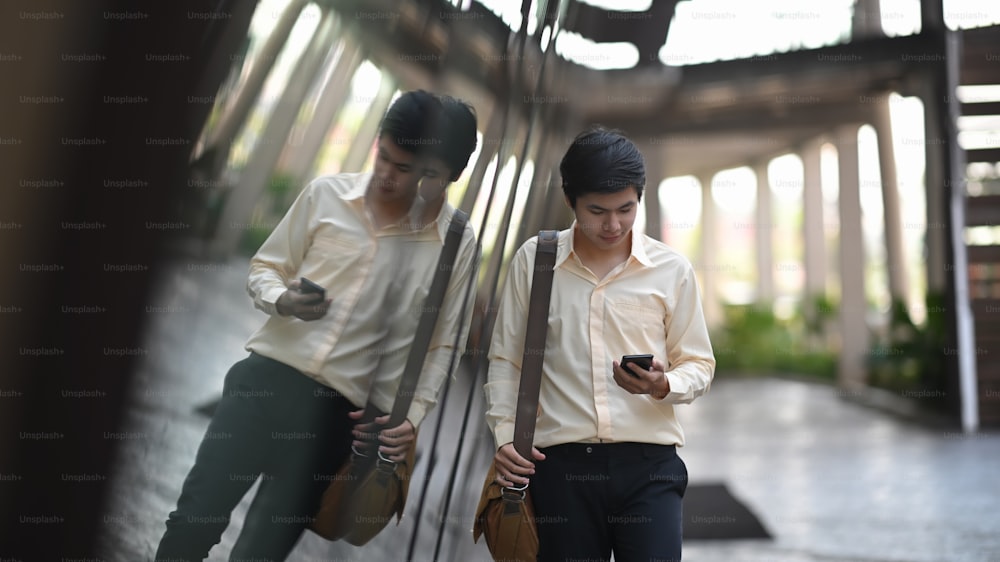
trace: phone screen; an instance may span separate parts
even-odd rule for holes
[[[653,355],[649,354],[642,354],[640,355],[624,355],[620,363],[623,369],[634,376],[638,377],[638,375],[627,366],[627,363],[632,363],[646,370],[651,369],[652,363]]]
[[[304,277],[300,277],[300,292],[309,294],[310,293],[314,293],[319,294],[321,298],[325,299],[325,289],[317,284],[308,279]]]

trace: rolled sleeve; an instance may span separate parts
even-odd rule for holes
[[[709,390],[713,378],[716,363],[712,349],[700,299],[698,288],[693,269],[689,267],[677,289],[673,312],[665,323],[668,358],[670,366],[666,376],[670,386],[670,391],[663,400],[672,403],[689,403]]]
[[[449,281],[449,285],[443,300],[441,312],[432,337],[422,373],[406,418],[417,428],[426,414],[435,407],[441,389],[447,377],[454,375],[460,362],[460,357],[469,334],[475,293],[475,287],[467,291],[470,276],[475,276],[478,271],[478,263],[474,235],[471,229],[467,229],[459,254],[456,259],[456,269]],[[458,346],[456,349],[456,329]]]
[[[529,259],[533,260],[532,247],[537,247],[536,238],[524,245],[517,253],[511,263],[506,282],[500,300],[489,355],[489,367],[485,392],[487,404],[486,420],[494,436],[497,448],[513,440],[516,409],[519,390],[521,369],[530,290],[530,274]]]
[[[311,216],[315,183],[310,183],[301,192],[287,212],[255,254],[251,260],[246,290],[253,300],[255,307],[271,315],[277,315],[276,301],[287,289],[288,283],[298,271],[307,250],[312,224]]]

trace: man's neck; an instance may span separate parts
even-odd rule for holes
[[[626,235],[627,239],[620,244],[612,248],[606,249],[597,248],[592,245],[585,235],[579,232],[579,225],[573,230],[574,240],[574,251],[579,257],[584,266],[591,270],[599,279],[603,279],[609,272],[622,263],[626,261],[631,254],[632,235],[631,231]]]
[[[426,202],[419,198],[412,198],[405,204],[388,204],[375,198],[366,193],[365,198],[365,203],[371,215],[376,230],[392,225],[401,223],[409,230],[420,230],[436,219],[444,203],[444,196],[430,202]]]

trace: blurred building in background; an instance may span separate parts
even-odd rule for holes
[[[557,161],[575,133],[594,123],[620,128],[639,143],[647,157],[648,179],[641,229],[681,249],[696,262],[722,368],[806,371],[831,378],[848,390],[879,386],[948,410],[967,429],[1000,422],[1000,367],[997,362],[999,228],[1000,74],[997,65],[1000,13],[971,2],[844,0],[811,7],[782,1],[749,4],[707,0],[472,2],[421,1],[379,2],[264,0],[258,5],[241,52],[233,61],[194,152],[189,194],[179,212],[197,227],[187,249],[216,256],[256,248],[307,179],[317,174],[362,170],[369,166],[379,117],[399,91],[420,88],[448,93],[472,102],[480,116],[482,142],[470,168],[450,194],[453,203],[472,213],[488,257],[480,299],[488,302],[510,252],[541,227],[566,227],[569,215],[560,195]]]

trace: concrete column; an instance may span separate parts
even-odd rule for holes
[[[884,32],[881,24],[881,17],[880,4],[879,0],[856,0],[854,8],[852,24],[852,40],[880,37],[884,36]]]
[[[559,163],[565,153],[557,148],[554,161],[551,166],[550,177],[541,226],[544,228],[561,229],[569,226],[573,219],[572,213],[565,202],[565,195],[562,189],[562,178],[559,169]]]
[[[663,240],[663,222],[659,194],[659,186],[665,176],[664,162],[665,162],[663,145],[655,145],[647,141],[639,147],[644,156],[646,171],[646,182],[643,195],[645,210],[645,234],[657,240]]]
[[[766,162],[754,166],[757,180],[755,230],[756,260],[758,274],[756,299],[758,302],[769,303],[774,300],[773,261],[773,237],[772,196]]]
[[[383,73],[379,89],[368,110],[357,132],[354,136],[348,152],[341,166],[341,170],[347,172],[362,171],[372,145],[377,137],[382,118],[387,110],[398,87],[396,80],[387,73]]]
[[[875,105],[873,123],[877,133],[877,139],[884,211],[884,222],[889,288],[892,299],[908,306],[910,295],[908,274],[906,268],[901,211],[901,203],[899,194],[896,163],[894,152],[888,95],[883,100]]]
[[[326,10],[312,39],[290,76],[284,92],[266,125],[265,130],[252,155],[242,172],[227,200],[219,225],[216,238],[211,245],[209,253],[216,258],[230,254],[236,247],[241,237],[246,231],[245,224],[269,180],[304,100],[335,38],[336,19],[333,10]]]
[[[358,45],[347,36],[342,36],[343,45],[338,57],[328,65],[334,67],[324,73],[326,78],[317,97],[313,112],[304,128],[300,142],[293,142],[286,144],[281,159],[281,168],[297,179],[297,185],[301,185],[310,178],[316,158],[327,138],[330,130],[344,106],[350,94],[350,82],[361,63],[363,58]]]
[[[941,49],[946,59],[926,71],[923,96],[925,115],[926,141],[928,230],[926,236],[930,252],[932,242],[939,258],[933,265],[928,259],[928,278],[936,283],[932,288],[945,296],[945,351],[948,373],[946,392],[961,399],[952,401],[951,406],[958,411],[964,432],[975,432],[979,426],[979,400],[976,337],[970,302],[967,251],[964,238],[966,195],[965,174],[965,154],[957,141],[960,107],[954,93],[959,83],[959,68],[961,53],[960,32],[942,31],[941,36]],[[922,2],[925,31],[942,29],[940,0]],[[928,19],[938,19],[937,25],[928,25]]]
[[[712,194],[712,184],[713,174],[698,175],[698,180],[701,186],[702,200],[701,228],[700,237],[699,255],[700,267],[696,267],[700,274],[702,285],[702,302],[707,324],[711,327],[719,324],[723,319],[721,306],[717,289],[719,265],[716,260],[716,227],[717,215],[716,208]]]
[[[932,293],[945,294],[948,289],[949,271],[951,266],[948,262],[947,242],[948,236],[943,227],[948,217],[947,207],[941,203],[949,200],[945,193],[949,181],[950,163],[945,160],[949,154],[934,142],[942,139],[943,132],[940,123],[940,102],[929,84],[921,96],[924,107],[925,133],[925,155],[926,221],[928,226],[924,238],[926,257],[927,290]]]
[[[838,368],[838,383],[842,388],[857,389],[866,383],[866,359],[869,348],[869,337],[866,316],[867,309],[864,274],[865,255],[863,244],[860,197],[858,147],[857,143],[858,125],[843,125],[836,132],[836,141],[838,149],[840,237],[839,259],[841,283],[840,322],[841,349]]]
[[[259,96],[261,90],[302,11],[309,0],[291,0],[277,21],[271,33],[258,53],[254,58],[246,79],[243,85],[237,89],[238,94],[226,107],[206,146],[210,147],[215,146],[225,147],[224,152],[228,155],[228,148],[239,129],[244,125],[251,109]]]
[[[921,14],[921,32],[926,32],[930,30],[939,30],[945,28],[944,19],[943,0],[920,0]]]
[[[474,164],[470,177],[467,190],[463,196],[460,208],[470,214],[481,189],[486,170],[491,160],[499,151],[501,147],[500,141],[504,126],[505,112],[503,108],[499,107],[490,113],[489,121],[483,134],[482,146],[478,158]],[[491,190],[492,185],[484,187]],[[498,160],[498,174],[500,168]]]
[[[500,286],[499,274],[505,265],[503,255],[509,233],[513,222],[511,214],[519,179],[519,175],[515,170],[508,190],[506,199],[502,200],[494,196],[487,218],[487,227],[481,235],[485,239],[493,238],[494,242],[492,252],[486,265],[486,280],[498,279],[494,289]],[[528,124],[521,119],[519,115],[511,115],[512,123],[507,127],[508,137],[512,142],[510,149],[503,149],[499,151],[500,157],[497,162],[496,177],[500,176],[509,159],[513,156],[518,169],[523,165],[524,159],[529,152],[529,148],[525,142],[528,131]],[[489,227],[491,222],[495,223],[493,228]],[[496,184],[499,188],[498,182],[494,182],[490,187]]]
[[[545,212],[553,160],[555,156],[551,140],[553,135],[549,127],[544,126],[544,122],[540,122],[536,125],[540,137],[535,156],[535,168],[523,216],[519,218],[517,229],[517,239],[519,243],[535,235],[538,229],[551,229],[549,225],[544,224],[543,217]]]
[[[822,189],[821,160],[821,143],[817,141],[806,145],[799,154],[803,164],[804,173],[803,196],[803,223],[805,282],[805,297],[809,298],[826,294],[827,265],[826,256],[824,214],[824,203]]]

